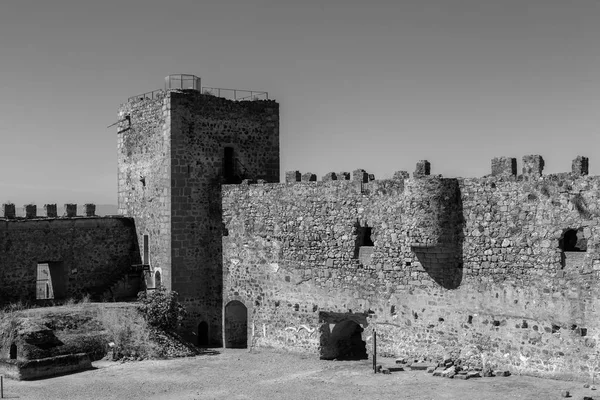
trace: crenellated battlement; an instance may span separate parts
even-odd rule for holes
[[[496,157],[491,160],[491,174],[483,177],[484,178],[494,177],[511,178],[518,180],[529,180],[543,177],[543,170],[545,166],[545,161],[541,155],[525,155],[522,159],[522,173],[517,175],[517,159],[510,157]],[[376,180],[374,175],[368,173],[363,169],[356,169],[351,174],[347,172],[330,172],[324,175],[321,179],[322,182],[328,182],[342,180],[350,180],[354,182],[358,182],[367,183]],[[559,175],[571,174],[572,177],[576,177],[587,176],[589,172],[589,158],[582,156],[577,156],[572,162],[571,171],[566,173],[558,174]],[[316,182],[317,178],[316,174],[309,172],[303,173],[297,171],[286,171],[286,183],[305,182]],[[431,163],[427,160],[419,160],[416,164],[416,168],[412,175],[414,179],[418,179],[427,177],[431,177]],[[410,174],[406,171],[396,171],[393,175],[392,180],[404,180],[410,178]],[[434,176],[442,179],[442,174]]]
[[[96,212],[96,205],[91,203],[84,204],[83,211],[83,215],[78,215],[78,208],[77,204],[69,203],[64,204],[64,212],[59,217],[57,210],[57,204],[45,204],[43,208],[44,208],[45,215],[38,215],[38,207],[34,204],[28,204],[24,205],[22,215],[17,215],[15,204],[9,203],[2,204],[2,214],[0,218],[9,219],[28,219],[51,218],[64,218],[97,217]]]

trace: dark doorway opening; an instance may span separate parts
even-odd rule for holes
[[[9,355],[10,359],[16,359],[17,357],[17,346],[13,343],[14,344],[11,344],[9,352],[11,354]]]
[[[360,360],[368,358],[365,341],[362,340],[362,333],[364,330],[359,324],[351,320],[344,320],[336,324],[329,333],[329,324],[324,325],[325,329],[321,329],[322,334],[321,341],[321,359],[334,360]]]
[[[225,307],[225,348],[247,348],[247,309],[245,305],[239,301],[235,300],[228,303]]]
[[[205,347],[209,345],[209,327],[207,321],[203,321],[198,324],[198,346],[201,347]]]

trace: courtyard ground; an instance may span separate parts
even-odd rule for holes
[[[441,399],[481,400],[486,399],[561,399],[561,390],[570,390],[574,399],[582,399],[584,395],[600,399],[599,391],[583,388],[583,383],[540,379],[531,377],[517,376],[458,380],[435,377],[423,371],[394,372],[390,375],[372,374],[372,361],[321,361],[316,356],[282,352],[267,349],[249,350],[217,349],[216,354],[166,360],[150,360],[124,363],[108,361],[94,362],[95,369],[74,374],[34,381],[24,381],[4,380],[4,397],[14,399],[127,399],[317,399],[338,400],[361,399]],[[393,363],[392,359],[382,359],[387,363]]]

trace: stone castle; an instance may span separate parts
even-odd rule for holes
[[[441,357],[448,354],[466,359],[481,357],[483,362],[525,373],[568,378],[592,373],[599,367],[600,311],[600,207],[600,177],[588,177],[588,158],[576,157],[568,173],[543,175],[544,160],[540,155],[523,156],[521,175],[515,158],[493,158],[490,175],[480,178],[446,178],[430,175],[430,163],[420,160],[412,176],[400,170],[390,180],[376,180],[364,170],[326,174],[319,182],[313,173],[286,172],[286,183],[279,183],[279,105],[273,100],[255,98],[232,100],[202,90],[195,82],[190,89],[170,87],[132,98],[120,107],[117,127],[119,216],[95,217],[92,204],[85,207],[85,216],[78,216],[74,205],[66,205],[65,216],[57,216],[56,205],[46,205],[47,217],[38,217],[34,206],[27,206],[25,217],[15,217],[13,205],[4,205],[4,219],[0,220],[0,301],[23,299],[47,302],[88,293],[98,298],[115,299],[133,297],[138,290],[162,286],[178,292],[189,313],[180,334],[200,346],[231,347],[269,346],[307,351],[326,359],[367,357],[375,329],[380,353],[413,358]]]

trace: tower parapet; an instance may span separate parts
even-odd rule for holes
[[[517,163],[516,158],[506,157],[494,157],[491,162],[491,170],[492,176],[516,176],[517,172]]]
[[[523,158],[523,163],[522,172],[524,178],[538,178],[542,176],[542,172],[545,164],[542,155],[524,155]]]

